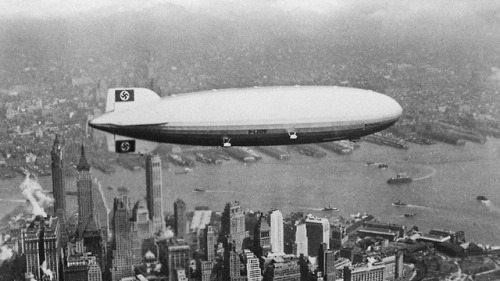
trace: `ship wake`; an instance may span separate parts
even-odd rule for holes
[[[431,167],[426,167],[429,168],[431,171],[427,175],[412,179],[414,180],[412,181],[416,181],[425,179],[429,178],[433,176],[437,173],[437,170],[435,168]]]
[[[500,208],[495,205],[494,203],[489,200],[484,200],[486,201],[481,201],[490,211],[500,213]]]
[[[17,203],[22,203],[26,202],[26,200],[18,199],[10,199],[0,198],[0,202],[4,202]]]

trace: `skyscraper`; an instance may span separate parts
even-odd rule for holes
[[[215,254],[215,237],[214,228],[212,224],[207,224],[204,229],[202,234],[203,239],[201,244],[205,254],[205,260],[200,262],[201,269],[202,281],[207,281],[211,280],[212,276],[212,272],[215,261],[214,262]]]
[[[182,239],[177,239],[173,238],[168,241],[167,248],[167,262],[169,274],[169,280],[176,280],[177,272],[180,271],[184,271],[185,273],[189,273],[191,250],[188,244]]]
[[[149,212],[149,219],[153,222],[154,232],[158,232],[162,230],[164,226],[163,212],[162,199],[162,175],[161,160],[158,155],[148,155],[146,159],[146,177],[147,199],[147,208]]]
[[[113,251],[112,255],[111,281],[118,281],[125,277],[134,277],[134,266],[142,264],[141,247],[137,232],[134,228],[130,219],[131,215],[130,200],[127,196],[114,199],[113,215],[113,236],[112,247]]]
[[[51,157],[52,163],[51,162],[52,173],[53,195],[55,200],[54,205],[54,216],[63,216],[62,220],[64,220],[64,216],[66,215],[66,193],[64,180],[63,167],[63,163],[62,159],[63,155],[63,151],[57,135],[56,136],[51,153]]]
[[[90,166],[87,161],[85,156],[84,147],[82,143],[81,150],[81,154],[79,162],[77,166],[77,170],[78,172],[76,180],[77,189],[78,209],[78,217],[79,215],[78,226],[80,231],[87,222],[89,220],[94,218],[94,211],[92,189],[92,181],[90,171]]]
[[[99,281],[102,281],[102,272],[100,266],[97,264],[96,257],[92,255],[89,255],[84,244],[83,240],[79,239],[74,243],[69,242],[66,251],[66,255],[64,267],[65,280]]]
[[[295,245],[294,249],[294,253],[298,258],[301,254],[308,257],[308,241],[306,224],[302,222],[298,222],[296,226],[296,230],[295,241],[294,245]]]
[[[238,251],[239,250],[242,249],[243,241],[247,236],[245,229],[245,217],[242,210],[239,202],[235,201],[234,203],[227,203],[221,218],[222,235],[226,237],[230,241],[234,241],[234,245]]]
[[[139,239],[146,239],[152,237],[154,233],[153,226],[153,222],[149,218],[149,213],[143,201],[139,199],[134,206],[132,214],[132,219],[131,219],[134,223],[134,228],[138,231],[138,235]]]
[[[284,254],[284,243],[283,222],[283,218],[282,214],[279,210],[275,210],[271,212],[270,219],[270,225],[271,229],[270,233],[271,237],[270,241],[271,245],[271,250],[273,253],[280,254]]]
[[[317,249],[322,243],[326,243],[328,249],[329,248],[330,236],[330,225],[328,219],[324,218],[318,218],[309,214],[305,219],[308,241],[308,252],[310,256],[315,255],[318,253]]]
[[[253,246],[255,255],[258,257],[266,256],[271,251],[270,236],[270,231],[271,231],[270,227],[266,221],[265,217],[262,213],[258,218],[258,222],[254,232],[254,244]]]
[[[215,236],[214,229],[213,225],[209,224],[205,226],[205,233],[204,237],[206,241],[205,252],[207,262],[208,261],[214,261],[215,255]]]
[[[226,239],[224,246],[224,259],[223,276],[223,280],[232,281],[242,281],[246,280],[246,276],[241,276],[240,266],[241,268],[241,262],[239,254],[239,251],[237,247],[235,247],[234,241],[229,241]]]
[[[78,223],[77,236],[79,239],[83,239],[85,247],[96,257],[97,262],[101,268],[105,268],[106,262],[107,234],[101,227],[94,205],[93,186],[90,170],[91,167],[86,158],[83,143],[81,149],[81,154],[77,170],[78,174],[76,180],[77,190],[78,210],[79,218]]]
[[[59,277],[60,270],[61,254],[60,225],[58,217],[49,217],[45,218],[38,215],[32,223],[23,232],[23,243],[25,251],[27,268],[26,269],[26,276],[32,276],[38,280],[42,280],[43,275],[49,276],[52,275],[52,280],[63,280],[63,277]]]
[[[259,259],[250,251],[246,249],[245,248],[244,252],[246,259],[247,279],[249,281],[258,281],[262,280],[262,276],[261,271],[259,264]]]
[[[187,222],[186,211],[186,207],[185,203],[181,199],[177,199],[174,203],[174,211],[175,229],[175,233],[177,238],[184,238],[186,233]]]
[[[326,243],[322,243],[319,248],[317,262],[318,260],[318,271],[321,272],[324,279],[324,281],[333,281],[336,279],[335,268],[334,257],[334,253],[333,251],[328,249]]]

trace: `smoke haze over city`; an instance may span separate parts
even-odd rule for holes
[[[4,0],[0,4],[0,214],[0,273],[18,271],[1,277],[23,281],[30,273],[54,277],[70,267],[68,256],[86,264],[86,270],[109,281],[149,271],[174,281],[172,274],[193,276],[190,280],[227,279],[231,273],[243,278],[252,270],[266,281],[285,264],[306,281],[322,275],[359,273],[360,267],[392,272],[390,278],[397,281],[441,277],[469,280],[481,275],[496,278],[499,271],[500,193],[500,6],[500,1],[335,0],[331,1],[275,0],[154,0],[150,1]],[[120,154],[108,150],[109,139],[87,124],[105,113],[109,88],[148,88],[166,99],[187,93],[220,89],[295,85],[348,87],[379,92],[395,100],[404,110],[395,126],[360,139],[324,144],[277,146],[275,151],[255,147],[235,153],[232,149],[162,144],[155,150],[156,157]],[[57,236],[65,250],[45,255],[43,243]],[[172,270],[170,251],[177,253],[183,269]],[[42,257],[38,262],[22,252],[26,246],[33,247],[32,257]],[[194,116],[199,108],[186,108]],[[59,257],[61,269],[54,265]]]

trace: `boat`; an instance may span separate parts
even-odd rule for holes
[[[118,191],[123,192],[129,192],[129,188],[128,188],[124,186],[121,186],[117,188]]]
[[[194,192],[201,193],[203,193],[207,191],[205,189],[196,188],[192,191]]]
[[[386,134],[377,133],[370,135],[363,137],[363,139],[367,141],[375,144],[382,145],[390,146],[395,148],[407,150],[409,147],[404,139],[399,138],[391,134]]]
[[[382,163],[381,162],[378,166],[379,169],[384,169],[388,168],[388,164]]]
[[[399,200],[393,203],[392,204],[392,205],[397,207],[402,206],[407,206],[407,204]]]
[[[404,217],[412,217],[416,215],[416,213],[406,213],[405,212]]]
[[[180,171],[176,171],[175,174],[186,174],[192,171],[192,169],[187,167],[184,168],[184,169]]]
[[[321,210],[326,212],[335,211],[339,211],[339,209],[334,207],[328,206],[329,207],[325,207]]]
[[[396,176],[389,179],[387,181],[388,184],[393,184],[408,183],[412,182],[412,178],[406,175],[406,173],[398,173]]]
[[[223,150],[223,151],[232,157],[243,162],[254,162],[258,160],[251,154],[247,151],[243,150],[240,148],[232,147],[230,147]]]
[[[261,147],[256,147],[257,149],[265,154],[266,154],[279,160],[286,160],[290,159],[290,155],[288,152],[280,150],[274,147],[270,146],[259,146]]]
[[[327,154],[327,153],[311,145],[301,144],[303,145],[295,145],[291,147],[296,150],[301,154],[317,158],[325,157]]]
[[[352,153],[353,149],[354,149],[350,144],[349,142],[341,141],[336,141],[332,142],[318,143],[317,145],[327,150],[331,151],[340,155],[344,155]]]
[[[168,157],[171,162],[176,165],[181,166],[189,167],[193,167],[195,166],[195,162],[192,160],[186,157],[179,154],[177,154],[171,153],[173,154],[168,154]]]
[[[489,199],[487,197],[483,195],[480,195],[476,197],[477,200],[482,201],[486,201]]]

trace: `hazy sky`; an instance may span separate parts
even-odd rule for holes
[[[97,11],[100,13],[107,12],[111,13],[127,11],[138,11],[155,7],[161,5],[167,5],[172,4],[196,11],[206,13],[225,14],[226,12],[237,13],[278,9],[285,11],[305,11],[329,14],[346,11],[358,11],[373,16],[380,17],[389,16],[403,18],[410,18],[416,15],[445,16],[460,17],[478,14],[487,17],[492,17],[495,21],[500,21],[500,1],[494,0],[377,0],[238,0],[20,0],[1,0],[0,5],[0,17],[35,17],[40,18],[84,16],[88,13]]]

